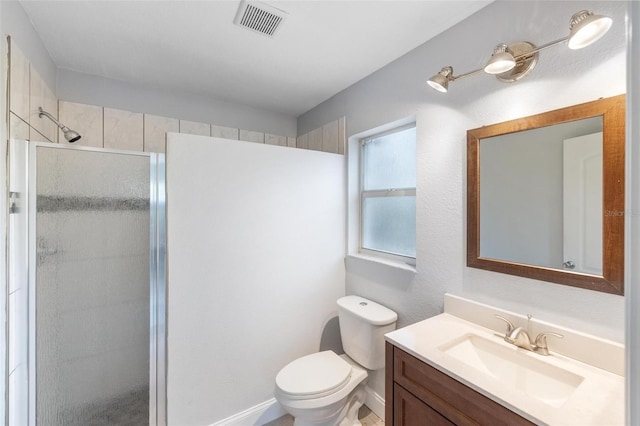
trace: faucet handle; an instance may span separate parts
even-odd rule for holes
[[[513,331],[515,327],[513,323],[504,317],[496,314],[494,314],[495,317],[505,322],[507,326],[507,329],[505,333],[505,337],[509,336],[512,331]]]
[[[551,336],[559,338],[565,337],[561,334],[553,332],[544,332],[539,334],[538,334],[536,338],[534,343],[535,351],[543,355],[549,355],[548,347],[546,337]]]

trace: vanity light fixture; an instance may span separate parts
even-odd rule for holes
[[[570,22],[570,34],[568,40],[568,47],[571,49],[579,49],[588,46],[601,38],[608,31],[612,24],[612,18],[600,15],[595,15],[587,10],[583,10],[573,15]]]
[[[528,42],[519,42],[511,44],[502,43],[497,45],[492,55],[484,67],[457,76],[453,74],[453,68],[449,66],[443,67],[442,70],[428,80],[429,86],[441,92],[448,92],[448,83],[483,71],[489,74],[495,75],[498,80],[505,82],[514,82],[526,76],[536,65],[539,51],[567,42],[569,49],[579,49],[588,46],[598,40],[608,31],[612,24],[612,19],[606,16],[598,15],[586,10],[582,10],[571,17],[569,27],[569,35],[538,47]]]
[[[494,52],[484,68],[484,71],[489,74],[501,74],[510,70],[517,66],[512,52],[507,44],[498,44],[494,50]]]
[[[443,67],[441,71],[426,82],[431,86],[431,87],[443,93],[448,91],[448,85],[449,81],[452,81],[452,77],[453,71],[452,67],[448,66]]]

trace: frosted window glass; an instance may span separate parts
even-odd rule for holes
[[[416,201],[415,196],[391,197],[382,197],[365,198],[363,202],[362,219],[362,247],[366,249],[396,254],[415,258],[416,222]]]
[[[149,336],[150,285],[149,268],[150,233],[149,197],[150,191],[149,158],[131,155],[37,147],[36,241],[37,245],[36,287],[36,420],[38,425],[56,426],[141,425],[149,423]]]
[[[363,149],[363,180],[364,190],[381,190],[395,188],[416,188],[416,128],[412,127],[398,132],[374,138],[365,142]]]

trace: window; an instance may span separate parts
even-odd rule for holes
[[[375,135],[361,140],[361,171],[360,200],[361,204],[360,231],[360,252],[380,255],[415,264],[416,250],[416,133],[415,123],[380,134]]]

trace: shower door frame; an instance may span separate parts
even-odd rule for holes
[[[28,320],[28,411],[29,426],[36,426],[36,367],[36,267],[37,253],[36,230],[36,153],[38,147],[57,149],[149,157],[150,201],[150,231],[150,302],[149,313],[150,317],[149,384],[149,424],[153,426],[163,426],[167,425],[166,376],[166,211],[166,169],[165,154],[107,149],[82,146],[73,146],[42,142],[28,142],[28,169],[27,173],[28,203]]]

